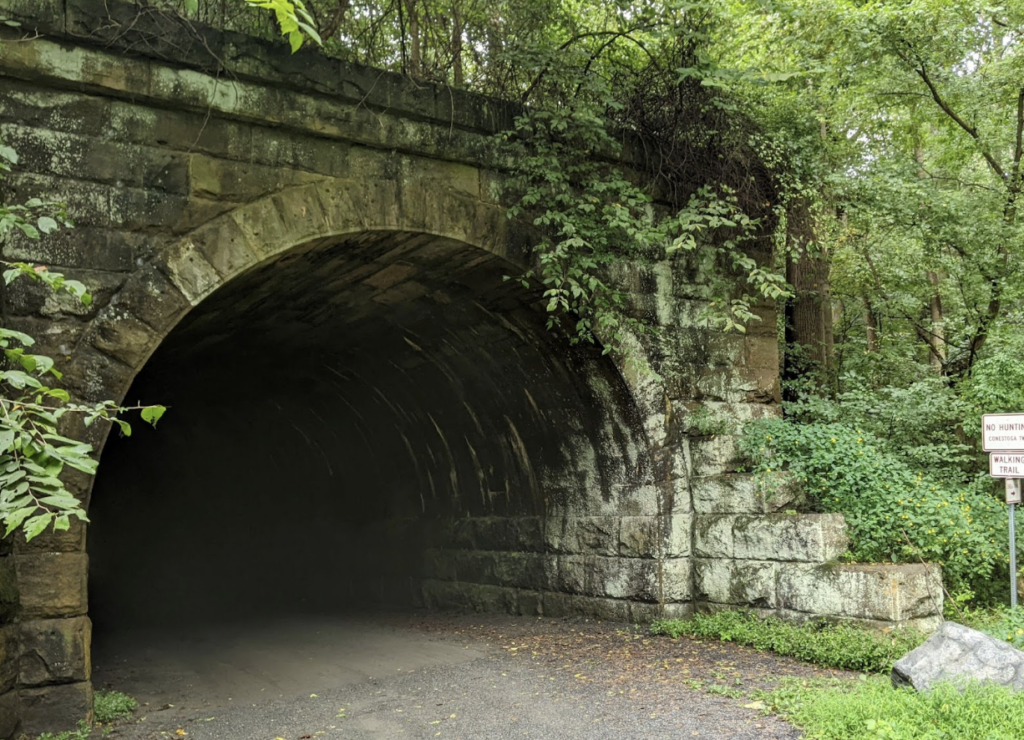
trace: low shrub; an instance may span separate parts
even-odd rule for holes
[[[121,692],[108,690],[101,690],[94,693],[94,715],[97,723],[107,723],[130,718],[138,705],[135,699]]]
[[[726,611],[708,615],[696,615],[690,620],[660,620],[652,624],[651,632],[675,638],[683,635],[728,641],[792,657],[822,666],[869,672],[888,673],[896,660],[922,643],[927,636],[915,630],[904,630],[883,634],[850,625],[822,623],[793,624],[772,618],[762,619],[752,613],[739,611]]]
[[[926,694],[907,689],[894,689],[887,678],[865,676],[863,680],[834,682],[789,681],[777,689],[761,695],[762,700],[774,711],[805,730],[807,737],[819,740],[1020,740],[1024,726],[1024,694],[1016,694],[1004,687],[974,684],[961,688],[939,685]]]
[[[955,488],[915,470],[907,460],[885,449],[885,445],[867,432],[841,423],[817,423],[799,424],[780,419],[766,419],[747,424],[740,441],[741,450],[762,480],[771,480],[770,472],[786,469],[801,482],[823,511],[844,513],[851,541],[850,558],[862,562],[914,562],[921,560],[941,563],[947,588],[954,593],[972,593],[988,601],[1002,595],[1008,585],[1007,514],[1005,505],[992,494],[992,482],[983,476]]]

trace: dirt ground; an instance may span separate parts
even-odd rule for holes
[[[847,675],[725,643],[649,636],[645,629],[622,624],[471,614],[416,613],[284,618],[181,630],[100,636],[95,651],[94,683],[135,695],[142,704],[133,721],[115,728],[111,737],[127,740],[185,737],[195,740],[304,740],[308,738],[496,740],[527,737],[539,740],[664,740],[695,737],[749,740],[801,738],[799,730],[759,710],[749,692],[770,687],[784,676],[803,678]]]

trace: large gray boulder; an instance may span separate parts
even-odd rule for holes
[[[894,664],[891,676],[893,685],[898,688],[911,687],[919,691],[926,691],[939,682],[962,683],[973,680],[988,682],[1011,687],[1016,690],[1024,690],[1024,653],[1007,643],[957,623],[947,621],[922,645],[907,654]]]

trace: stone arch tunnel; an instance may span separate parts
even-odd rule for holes
[[[351,607],[377,602],[421,605],[453,598],[536,614],[536,594],[555,584],[558,566],[543,556],[551,513],[590,510],[650,481],[650,457],[636,410],[612,363],[593,348],[575,348],[545,328],[546,316],[519,282],[505,279],[516,266],[466,244],[422,234],[385,231],[359,234],[296,249],[227,283],[198,305],[163,341],[127,392],[131,401],[158,399],[172,407],[159,428],[108,441],[90,505],[90,611],[98,632],[126,623],[242,616],[268,607],[277,612]]]
[[[133,623],[215,619],[285,607],[314,612],[376,602],[637,621],[741,604],[797,620],[819,615],[884,624],[928,623],[936,618],[937,570],[921,567],[822,567],[845,548],[844,522],[837,515],[781,513],[798,505],[798,491],[766,500],[737,457],[734,435],[745,421],[778,412],[778,361],[774,305],[756,307],[763,321],[744,335],[717,333],[702,320],[710,281],[695,260],[657,255],[610,266],[608,279],[623,292],[627,311],[655,329],[630,341],[634,362],[622,363],[547,331],[536,294],[505,278],[531,266],[529,227],[506,216],[509,157],[494,134],[509,128],[514,114],[504,103],[303,52],[292,57],[274,45],[207,27],[170,25],[115,0],[14,1],[3,8],[21,27],[0,26],[0,71],[0,134],[20,155],[18,170],[3,181],[5,203],[40,197],[66,202],[77,226],[37,242],[10,236],[2,245],[4,258],[38,262],[84,282],[96,299],[86,307],[20,288],[5,295],[5,323],[36,334],[41,352],[54,356],[75,399],[162,402],[172,407],[158,429],[107,440],[98,428],[72,430],[103,450],[100,478],[69,477],[69,489],[90,505],[91,526],[0,544],[0,737],[64,730],[92,711],[92,620],[99,640],[118,638]],[[709,434],[692,416],[716,418],[729,433]]]

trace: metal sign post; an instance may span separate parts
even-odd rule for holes
[[[1006,502],[1009,509],[1009,530],[1011,598],[1011,608],[1016,609],[1018,603],[1015,516],[1015,507],[1022,502],[1022,478],[1024,478],[1024,413],[984,415],[982,420],[983,450],[990,452],[990,473],[992,477],[1005,479]]]
[[[1006,500],[1009,507],[1010,576],[1011,584],[1011,608],[1016,609],[1018,601],[1018,594],[1016,574],[1017,570],[1016,557],[1015,514],[1015,508],[1017,504],[1021,503],[1022,495],[1021,479],[1005,479]]]

